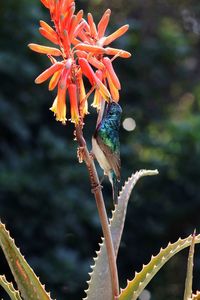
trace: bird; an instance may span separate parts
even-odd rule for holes
[[[120,179],[121,172],[120,149],[119,131],[120,127],[122,110],[121,106],[117,103],[112,101],[108,103],[101,121],[97,126],[93,136],[92,137],[92,152],[94,156],[103,170],[104,171],[104,175],[108,176],[110,182],[112,186],[113,200],[114,204],[117,204],[118,198],[118,187]]]

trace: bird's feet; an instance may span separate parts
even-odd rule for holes
[[[91,192],[94,194],[98,191],[102,189],[104,187],[100,184],[96,184],[98,185],[92,187]]]
[[[89,154],[92,160],[96,159],[95,158],[95,155],[92,150],[91,150]]]
[[[79,163],[82,163],[84,159],[84,147],[78,147],[77,151],[77,155]]]

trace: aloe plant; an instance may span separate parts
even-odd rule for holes
[[[4,289],[9,292],[9,296],[14,294],[16,299],[21,299],[19,295],[21,295],[22,299],[39,299],[50,300],[50,294],[45,291],[45,287],[42,285],[37,277],[16,246],[13,239],[10,236],[4,225],[0,222],[0,245],[4,253],[16,282],[20,293],[15,291],[12,284],[7,284],[3,276],[2,282],[4,282]]]
[[[118,277],[117,257],[124,226],[128,204],[133,188],[141,177],[157,175],[158,170],[141,170],[131,175],[125,183],[114,206],[110,220],[107,215],[101,186],[94,162],[95,157],[112,184],[115,197],[116,193],[117,182],[120,178],[120,157],[118,133],[118,129],[120,122],[121,108],[118,103],[121,85],[112,63],[117,57],[128,58],[132,55],[124,50],[107,46],[121,36],[128,30],[128,24],[124,25],[111,34],[106,36],[106,31],[111,15],[111,9],[106,10],[98,24],[95,24],[92,14],[88,14],[87,18],[84,18],[82,9],[75,14],[75,2],[71,0],[41,0],[42,4],[49,10],[53,26],[51,26],[44,21],[40,21],[40,34],[56,46],[51,47],[30,43],[29,48],[34,51],[46,55],[51,65],[36,78],[35,83],[40,84],[50,78],[49,89],[51,91],[57,88],[57,95],[50,109],[54,113],[56,120],[61,122],[65,125],[67,121],[67,103],[70,103],[70,120],[75,126],[75,137],[78,147],[78,159],[80,163],[84,162],[88,170],[92,192],[95,198],[103,234],[102,241],[96,254],[88,282],[88,287],[85,292],[87,300],[136,300],[151,280],[169,259],[186,247],[190,247],[188,259],[188,263],[183,300],[200,300],[199,292],[193,294],[192,292],[194,244],[200,243],[200,235],[195,233],[185,238],[169,244],[156,255],[151,257],[149,263],[143,266],[141,272],[135,272],[134,278],[127,282],[126,288],[120,289]],[[39,279],[20,252],[4,225],[0,222],[0,244],[16,283],[18,290],[14,289],[14,283],[8,283],[4,275],[0,275],[0,285],[7,293],[11,300],[51,300],[50,293],[45,290],[45,286],[41,284]],[[97,110],[97,122],[94,126],[93,145],[93,151],[89,152],[83,132],[84,128],[85,116],[88,112],[89,97],[94,91],[94,99],[92,104]],[[87,92],[85,85],[85,77],[91,85]],[[117,120],[114,116],[115,111],[110,111],[111,106],[117,108]],[[66,103],[66,94],[67,90],[70,100]],[[101,135],[98,131],[101,126]]]

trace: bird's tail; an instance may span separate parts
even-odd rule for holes
[[[112,170],[109,175],[109,179],[111,183],[112,187],[113,199],[114,206],[116,204],[118,204],[118,194],[119,190],[117,177],[116,176],[114,172]]]

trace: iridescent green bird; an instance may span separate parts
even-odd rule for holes
[[[115,204],[117,204],[118,194],[118,183],[120,180],[121,167],[120,158],[120,150],[119,131],[121,120],[122,109],[121,109],[120,105],[114,102],[110,102],[107,106],[103,117],[101,121],[97,127],[95,132],[92,138],[92,151],[96,158],[100,166],[104,171],[104,173],[109,179],[111,183],[113,192],[113,200]]]

